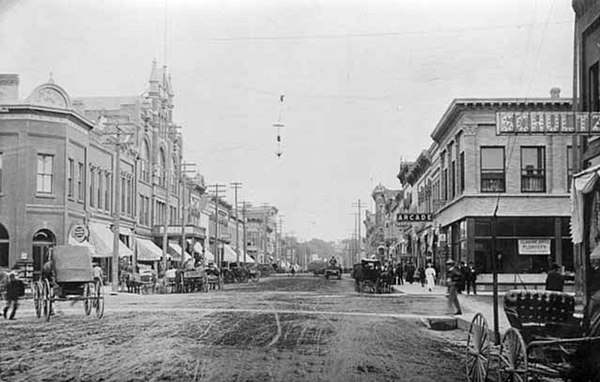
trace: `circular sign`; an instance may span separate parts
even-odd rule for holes
[[[71,236],[77,241],[81,243],[87,239],[89,232],[87,227],[83,225],[74,225],[71,230]]]

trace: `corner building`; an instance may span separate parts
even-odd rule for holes
[[[569,191],[573,170],[571,135],[537,133],[498,135],[497,112],[534,112],[543,114],[550,124],[550,115],[571,111],[571,101],[554,94],[552,98],[536,99],[457,99],[452,102],[431,134],[434,143],[428,152],[428,168],[419,171],[428,178],[414,181],[423,203],[435,216],[430,229],[435,241],[436,263],[441,264],[448,258],[467,263],[472,261],[481,275],[479,280],[483,285],[491,281],[491,246],[492,242],[491,219],[496,216],[496,249],[499,257],[500,284],[537,285],[543,283],[543,271],[547,270],[551,262],[556,262],[573,271],[573,252],[570,240],[569,224],[570,210]],[[427,212],[423,207],[412,212]]]

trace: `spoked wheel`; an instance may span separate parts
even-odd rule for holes
[[[477,313],[471,322],[468,333],[467,342],[466,365],[466,369],[467,381],[481,382],[486,380],[488,372],[489,364],[490,345],[489,332],[487,322],[481,313]]]
[[[528,368],[527,349],[524,341],[519,331],[513,328],[509,328],[504,335],[502,339],[499,358],[498,377],[498,381],[505,382],[527,382],[528,378]]]
[[[46,278],[42,283],[43,314],[48,322],[53,312],[53,290],[48,280]]]
[[[36,315],[39,319],[42,315],[43,307],[42,285],[40,281],[37,281],[32,283],[32,289],[34,304]]]
[[[84,289],[83,295],[84,299],[84,308],[85,314],[89,316],[92,310],[94,285],[94,284],[90,282],[85,284]]]
[[[101,280],[97,280],[95,283],[95,301],[96,315],[98,318],[102,318],[104,313],[104,303],[103,284]]]

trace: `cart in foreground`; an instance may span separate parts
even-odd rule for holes
[[[466,372],[468,381],[485,381],[489,378],[499,381],[513,381],[570,380],[573,372],[586,376],[581,381],[597,381],[600,376],[600,310],[586,310],[592,317],[584,317],[583,321],[574,316],[575,299],[568,293],[534,290],[511,290],[504,295],[504,309],[511,326],[504,334],[499,345],[492,345],[491,340],[492,334],[484,317],[481,313],[476,314],[470,325],[467,339]]]
[[[88,247],[67,245],[54,247],[51,252],[52,264],[52,277],[43,277],[33,282],[32,288],[35,311],[38,317],[45,317],[48,321],[54,310],[53,305],[60,301],[83,301],[85,314],[90,315],[93,309],[98,318],[102,318],[104,311],[104,305],[103,284],[101,279],[94,279],[93,275],[91,254]]]

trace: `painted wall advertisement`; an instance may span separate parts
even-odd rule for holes
[[[551,239],[518,239],[518,250],[520,255],[551,255]]]

